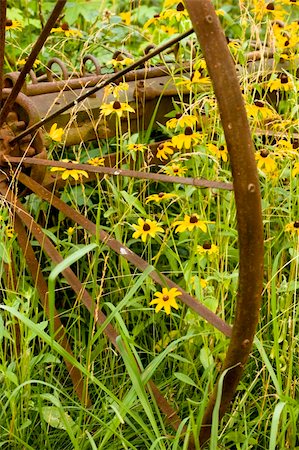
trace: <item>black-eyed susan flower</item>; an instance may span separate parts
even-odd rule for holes
[[[119,13],[119,15],[124,23],[127,25],[130,25],[131,23],[131,11],[126,11],[128,12],[123,12]]]
[[[129,87],[128,83],[124,82],[120,82],[120,83],[116,85],[114,84],[109,84],[105,89],[105,93],[106,95],[111,94],[116,98],[119,98],[120,93],[127,91],[129,88]]]
[[[197,247],[197,251],[199,255],[203,256],[207,256],[212,258],[218,255],[219,253],[219,248],[214,244],[209,243],[211,242],[204,242],[203,245],[198,245]]]
[[[275,78],[271,79],[267,82],[266,87],[268,87],[271,93],[274,90],[284,91],[286,92],[294,89],[294,85],[293,81],[287,74],[283,73]]]
[[[298,162],[296,163],[295,164],[292,171],[292,176],[295,176],[299,174],[299,164]]]
[[[155,14],[154,16],[146,21],[143,27],[144,31],[152,25],[156,25],[155,26],[162,20],[160,14]]]
[[[296,220],[296,221],[289,223],[285,226],[285,231],[290,232],[292,234],[297,234],[299,237],[299,220]]]
[[[184,176],[188,169],[179,164],[175,163],[171,164],[171,165],[164,168],[164,171],[167,175],[172,176]]]
[[[114,69],[121,69],[130,65],[135,61],[132,58],[124,56],[120,54],[117,57],[107,62],[107,65],[112,65]]]
[[[156,158],[157,156],[157,158],[163,160],[161,159],[167,160],[171,154],[172,155],[174,152],[174,150],[173,145],[171,141],[166,141],[161,143],[160,143],[157,148]]]
[[[22,25],[19,21],[15,20],[6,19],[5,29],[8,30],[12,30],[19,31],[23,29]]]
[[[224,145],[217,146],[211,143],[208,143],[207,146],[209,151],[213,154],[219,159],[221,159],[225,162],[229,161],[228,160],[228,151],[226,146]]]
[[[86,171],[79,169],[68,169],[61,167],[53,167],[49,170],[52,172],[62,172],[60,177],[64,180],[66,180],[70,177],[77,181],[83,177],[81,176],[88,178],[88,174]],[[75,161],[71,161],[67,159],[63,159],[62,162],[70,162],[75,165],[75,164],[79,164]]]
[[[64,131],[63,128],[57,128],[57,123],[54,123],[51,127],[51,128],[48,134],[53,141],[57,142],[61,142],[62,140],[63,135]]]
[[[171,140],[172,144],[180,150],[184,148],[187,150],[191,148],[191,145],[194,145],[198,143],[203,140],[203,135],[197,132],[193,132],[192,128],[187,126],[184,132],[185,133],[180,133],[179,135],[173,136]]]
[[[211,79],[207,76],[202,76],[201,72],[199,70],[195,70],[192,75],[190,79],[180,79],[177,83],[177,85],[181,85],[186,86],[188,90],[192,90],[192,88],[197,86],[198,85],[207,85],[211,84]]]
[[[187,231],[185,230],[191,231],[196,228],[197,228],[204,232],[207,232],[207,226],[206,224],[211,222],[209,222],[200,220],[198,214],[194,214],[190,215],[186,215],[184,216],[184,220],[180,221],[176,221],[171,225],[176,228],[175,232],[182,232]]]
[[[166,122],[166,127],[169,129],[174,129],[178,127],[180,128],[191,127],[191,128],[196,125],[198,121],[197,117],[196,117],[192,115],[184,115],[180,113],[177,113],[175,117],[170,119]]]
[[[275,161],[271,156],[270,152],[267,149],[263,149],[258,152],[255,153],[255,158],[257,162],[257,166],[260,170],[264,170],[266,173],[270,173],[275,172],[277,166]]]
[[[188,12],[185,8],[184,4],[181,2],[177,5],[176,9],[168,9],[164,11],[161,13],[161,17],[162,19],[171,20],[176,20],[177,22],[181,22],[184,18],[188,18]]]
[[[294,49],[297,45],[299,41],[298,30],[298,25],[296,22],[295,25],[292,23],[286,26],[282,27],[277,23],[274,23],[272,27],[276,49],[283,52],[285,50]]]
[[[152,201],[159,203],[165,200],[176,199],[179,197],[175,194],[168,193],[162,192],[157,193],[159,194],[153,194],[147,197],[146,202],[147,203],[151,202]]]
[[[95,166],[104,166],[105,160],[104,158],[99,157],[96,157],[92,158],[88,160],[87,161],[88,164]]]
[[[277,113],[276,113],[269,108],[269,107],[265,105],[265,103],[259,100],[255,100],[253,104],[246,104],[246,109],[248,116],[253,118],[256,122],[261,121],[267,119],[272,119],[277,116]]]
[[[254,0],[253,2],[254,8],[253,6],[252,12],[254,15],[256,20],[261,20],[267,17],[273,20],[283,20],[285,13],[281,6],[276,4],[273,2],[268,2],[264,0]]]
[[[102,112],[105,116],[107,116],[114,113],[120,118],[122,117],[124,113],[129,113],[133,112],[134,113],[135,111],[130,105],[126,103],[122,103],[117,100],[113,101],[115,102],[111,102],[108,104],[103,104],[100,108]]]
[[[137,239],[141,236],[142,242],[146,242],[147,237],[154,237],[158,233],[163,233],[164,231],[162,227],[158,225],[157,221],[153,221],[148,219],[144,220],[140,218],[138,220],[138,225],[134,223],[133,227],[136,231],[133,234],[133,238]]]
[[[274,150],[276,155],[281,156],[287,155],[291,157],[296,155],[297,153],[294,148],[292,143],[288,140],[284,139],[280,139],[275,145]]]
[[[83,36],[81,31],[77,29],[71,29],[67,23],[63,23],[61,26],[61,27],[52,28],[51,33],[63,34],[67,37],[81,37]]]
[[[145,150],[149,148],[144,144],[138,143],[129,143],[127,147],[129,151],[139,152],[143,152]]]
[[[28,59],[24,58],[17,61],[17,66],[24,66],[27,60]],[[37,68],[41,63],[41,61],[37,59],[36,59],[33,64],[32,66],[33,68]]]
[[[164,308],[165,311],[168,316],[171,312],[171,308],[178,309],[178,305],[175,298],[183,294],[176,288],[172,288],[170,289],[166,288],[162,288],[162,292],[157,292],[153,295],[157,297],[157,298],[152,300],[149,305],[156,305],[155,310],[157,313]]]
[[[196,275],[194,276],[192,276],[190,281],[193,289],[199,284],[202,289],[205,289],[208,285],[208,281],[206,279],[200,278]]]

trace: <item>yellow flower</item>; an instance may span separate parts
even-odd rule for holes
[[[299,174],[299,164],[297,161],[297,164],[296,162],[292,171],[292,176],[297,176],[295,175]]]
[[[18,61],[17,60],[17,65],[20,66],[24,66],[27,60],[25,57],[24,59],[22,59]],[[37,68],[40,63],[41,65],[41,61],[37,59],[34,62],[32,67],[35,68]]]
[[[287,74],[283,73],[281,76],[274,79],[271,79],[267,82],[266,87],[268,87],[271,93],[274,90],[287,91],[292,90],[294,89],[294,85],[293,81],[289,78]]]
[[[257,162],[257,166],[260,170],[264,170],[266,173],[270,173],[275,171],[276,169],[276,163],[274,159],[270,157],[270,152],[265,149],[260,150],[262,151],[256,152],[255,157],[255,158]]]
[[[80,30],[74,29],[70,29],[68,24],[67,23],[63,23],[61,26],[61,27],[52,28],[51,33],[62,33],[67,37],[82,37],[82,33]]]
[[[131,65],[134,61],[132,58],[126,57],[120,54],[117,57],[107,62],[108,65],[112,65],[114,69],[121,69],[124,67]]]
[[[228,158],[228,151],[226,146],[222,145],[221,145],[218,147],[213,144],[209,143],[208,145],[207,143],[208,150],[212,153],[218,158],[224,160],[222,161],[227,162]]]
[[[19,21],[15,20],[6,19],[5,29],[8,30],[14,30],[18,31],[22,30],[22,25]]]
[[[178,127],[182,128],[189,127],[193,127],[198,121],[197,117],[190,115],[182,115],[181,113],[177,113],[175,117],[170,119],[166,123],[166,127],[169,129],[174,129]]]
[[[190,281],[193,289],[195,288],[195,284],[199,283],[202,289],[205,289],[207,287],[208,283],[208,281],[202,278],[200,278],[197,276],[192,276]]]
[[[15,233],[14,232],[14,228],[12,226],[8,225],[7,225],[5,229],[6,236],[9,238],[13,238]]]
[[[255,15],[256,20],[261,20],[265,17],[269,17],[270,19],[277,20],[282,20],[284,17],[284,12],[281,7],[274,4],[274,2],[267,2],[264,0],[254,0],[254,7],[251,12]]]
[[[105,160],[104,158],[97,157],[93,157],[95,158],[92,158],[88,160],[87,161],[88,164],[95,166],[104,166]]]
[[[172,140],[173,145],[179,149],[180,150],[183,148],[187,149],[187,150],[191,148],[191,145],[195,145],[196,144],[203,139],[203,136],[201,135],[197,132],[193,132],[191,127],[186,127],[185,132],[180,134],[176,136],[173,136],[171,142]]]
[[[296,155],[297,153],[298,152],[294,149],[293,144],[289,141],[284,139],[280,139],[276,144],[274,148],[277,155],[288,155],[286,156],[292,157]]]
[[[173,164],[170,166],[168,166],[164,168],[164,171],[167,175],[172,176],[184,176],[188,169],[184,167],[183,167],[179,164]]]
[[[173,146],[171,142],[170,141],[166,141],[164,142],[159,144],[157,148],[157,150],[156,157],[162,160],[163,159],[167,160],[170,154],[171,156],[174,152]]]
[[[148,148],[145,144],[137,143],[129,143],[127,147],[129,151],[142,152]]]
[[[122,92],[126,91],[130,88],[129,87],[128,83],[124,82],[120,82],[118,85],[112,84],[108,85],[105,89],[105,93],[106,95],[111,94],[116,98],[119,98],[119,94]]]
[[[299,41],[298,30],[298,24],[294,22],[282,28],[278,23],[274,23],[272,28],[275,40],[275,46],[278,50],[282,51],[286,49],[292,49],[297,46]]]
[[[285,226],[285,231],[289,232],[293,234],[298,234],[299,236],[299,221],[297,220],[295,221],[290,223]]]
[[[153,237],[155,237],[156,233],[160,232],[164,232],[163,228],[159,226],[157,222],[146,219],[145,221],[139,217],[138,221],[138,225],[133,225],[133,227],[136,231],[133,234],[133,238],[138,239],[140,236],[142,240],[145,243],[148,236]]]
[[[203,77],[200,71],[197,70],[196,69],[192,75],[190,80],[186,79],[181,80],[183,81],[178,81],[177,84],[186,86],[189,90],[192,90],[193,87],[199,85],[199,84],[203,84],[207,85],[211,84],[211,81],[209,77]]]
[[[124,23],[127,25],[130,25],[131,23],[131,11],[127,11],[129,12],[123,12],[119,14],[119,15]]]
[[[49,170],[52,172],[63,172],[60,177],[64,180],[66,180],[70,177],[71,177],[77,181],[83,177],[81,176],[88,178],[88,174],[86,171],[78,169],[66,169],[62,167],[53,167]],[[74,161],[70,161],[66,159],[65,159],[61,161],[64,162],[70,162],[74,164],[78,164],[78,162]]]
[[[52,140],[56,142],[60,142],[62,141],[62,137],[64,132],[63,128],[57,128],[57,123],[54,123],[51,127],[50,132],[49,130],[49,135]]]
[[[213,257],[218,255],[219,254],[219,250],[217,246],[209,242],[205,242],[202,246],[200,245],[197,246],[197,252],[201,255],[206,255],[209,257]]]
[[[207,231],[207,227],[206,224],[211,222],[201,221],[200,222],[199,217],[197,214],[193,214],[191,215],[186,215],[184,216],[184,220],[180,221],[175,221],[172,225],[173,227],[177,227],[175,231],[178,232],[183,232],[187,230],[191,231],[195,228],[198,228],[205,232]]]
[[[176,297],[177,297],[183,294],[176,288],[171,288],[170,290],[167,288],[162,288],[162,292],[157,292],[153,295],[157,297],[157,298],[152,300],[149,305],[156,305],[155,312],[158,312],[164,308],[165,311],[167,315],[169,315],[171,311],[171,307],[178,309],[178,306],[176,302]]]
[[[111,102],[108,104],[103,104],[100,108],[102,112],[105,116],[107,116],[111,114],[116,113],[119,118],[121,118],[122,117],[124,112],[128,112],[128,113],[132,112],[134,113],[135,112],[133,108],[126,103],[122,103],[117,100],[113,101],[115,102]]]
[[[188,13],[184,6],[182,2],[181,2],[177,5],[176,9],[169,9],[162,12],[160,16],[163,19],[171,20],[174,19],[178,22],[181,22],[183,18],[188,18]]]
[[[73,235],[75,231],[75,227],[69,227],[67,231],[66,232],[68,236],[72,236]]]
[[[253,104],[246,104],[246,109],[248,116],[253,118],[254,120],[259,121],[267,119],[272,119],[278,115],[275,113],[261,101],[260,100],[256,100]]]
[[[153,17],[146,21],[143,27],[144,31],[145,30],[149,27],[154,24],[154,25],[158,25],[157,24],[161,19],[160,14],[157,14],[153,16]]]
[[[175,199],[179,197],[175,194],[161,192],[158,194],[153,194],[147,197],[146,202],[144,203],[148,203],[152,201],[159,203],[164,200],[169,199]]]

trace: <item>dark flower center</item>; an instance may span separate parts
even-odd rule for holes
[[[197,223],[198,222],[198,218],[194,215],[191,216],[189,221],[191,222],[189,223]]]
[[[143,226],[143,231],[147,232],[148,231],[149,231],[151,227],[150,226],[148,223],[145,223]]]
[[[157,19],[158,18],[160,17],[160,14],[155,14],[153,17]]]
[[[184,11],[185,9],[185,8],[182,2],[180,2],[177,6],[176,10],[179,11]]]
[[[280,78],[281,83],[284,84],[288,83],[289,80],[287,75],[286,74],[282,74]]]
[[[207,250],[211,249],[211,243],[207,242],[206,241],[203,245],[203,249]]]
[[[162,299],[164,302],[168,301],[169,300],[169,296],[168,295],[164,295]]]
[[[179,168],[175,167],[173,169],[174,174],[175,172],[176,174],[179,170]]]
[[[115,109],[116,110],[121,109],[121,105],[119,101],[114,101],[113,105],[113,109]]]
[[[6,26],[12,26],[13,23],[12,20],[8,19],[6,21]]]
[[[62,30],[66,31],[69,30],[69,26],[66,22],[61,25]]]
[[[289,44],[289,40],[286,40],[284,44],[284,45],[286,48]]]
[[[294,224],[294,228],[299,228],[299,221],[295,221]]]
[[[180,119],[182,116],[182,114],[181,113],[177,113],[175,116],[176,119]]]
[[[158,195],[159,198],[163,198],[165,194],[164,192],[160,192]]]
[[[290,0],[291,3],[296,3],[296,0]]]
[[[265,158],[269,155],[269,151],[267,149],[263,149],[262,151],[261,149],[260,155],[264,158]]]
[[[274,4],[275,3],[270,2],[272,3],[268,3],[266,7],[267,10],[272,11],[275,9]]]
[[[222,144],[219,148],[220,151],[224,151],[224,149],[225,149],[223,145]]]
[[[258,107],[264,107],[264,106],[263,102],[262,102],[258,100],[256,100],[255,102],[254,100],[254,105]]]
[[[193,131],[191,127],[186,127],[185,132],[184,131],[185,135],[192,135],[193,133]]]

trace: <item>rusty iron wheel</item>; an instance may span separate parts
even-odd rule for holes
[[[164,275],[158,274],[155,270],[149,271],[149,277],[162,286],[176,287],[182,293],[181,300],[231,340],[222,369],[223,379],[221,403],[218,416],[223,416],[233,398],[251,349],[259,315],[263,270],[263,239],[260,190],[250,131],[235,69],[220,24],[210,0],[184,0],[194,28],[164,45],[151,51],[127,68],[99,81],[102,71],[90,54],[85,59],[94,62],[97,81],[82,94],[46,117],[40,118],[29,98],[21,90],[38,54],[67,1],[58,0],[21,72],[15,80],[4,82],[3,70],[6,14],[6,0],[2,0],[0,10],[0,91],[2,106],[0,113],[1,136],[0,161],[1,168],[0,183],[0,196],[15,207],[15,228],[19,245],[25,257],[28,267],[46,313],[50,318],[50,312],[47,283],[43,275],[30,241],[31,234],[51,260],[57,264],[62,261],[62,257],[40,226],[26,210],[11,187],[11,179],[17,179],[26,191],[35,194],[93,235],[99,234],[99,239],[131,264],[143,272],[149,267],[148,263],[102,230],[98,230],[95,224],[69,206],[51,191],[51,183],[44,182],[46,165],[71,168],[70,163],[48,161],[40,129],[58,116],[99,91],[108,84],[129,74],[155,55],[166,50],[195,31],[206,61],[217,99],[231,163],[233,178],[233,185],[204,180],[172,177],[113,168],[113,157],[106,158],[104,167],[93,167],[82,164],[78,168],[98,175],[107,173],[114,176],[128,176],[225,189],[234,189],[237,212],[240,256],[239,283],[234,326],[230,326]],[[106,316],[100,310],[95,314],[94,301],[72,270],[68,268],[61,273],[100,326],[107,320]],[[147,385],[171,426],[177,430],[182,422],[179,415],[168,403],[154,383],[150,381]],[[86,406],[91,404],[82,373],[65,357],[65,362],[78,397]],[[212,415],[215,404],[218,387],[217,383],[212,393],[204,415],[199,440],[200,444],[207,442],[211,432]],[[54,314],[55,338],[69,354],[73,355],[65,330],[55,309]],[[118,349],[118,332],[109,322],[103,331],[114,347]],[[195,448],[197,437],[190,439],[189,448]],[[38,89],[34,75],[32,89]],[[66,67],[61,67],[65,79],[67,75]],[[153,76],[159,72],[160,68],[155,68]],[[28,153],[28,141],[31,149]],[[26,146],[26,158],[23,152]]]

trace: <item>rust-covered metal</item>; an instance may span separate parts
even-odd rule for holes
[[[186,5],[207,64],[208,70],[214,87],[231,162],[235,198],[236,204],[239,241],[239,283],[235,319],[230,344],[222,370],[228,370],[224,379],[219,415],[222,417],[233,397],[251,350],[254,336],[259,317],[263,276],[263,233],[260,190],[252,140],[244,104],[234,64],[228,49],[226,39],[213,6],[210,0],[185,0]],[[204,416],[200,436],[201,443],[206,442],[210,435],[213,409],[215,404],[218,386],[216,384]]]

